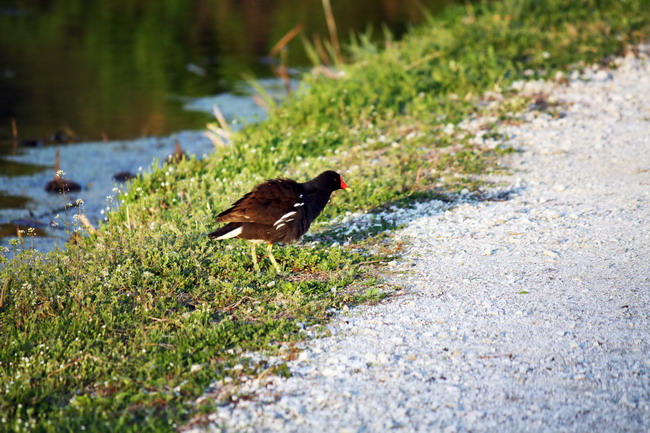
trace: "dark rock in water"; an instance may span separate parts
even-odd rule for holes
[[[125,182],[136,177],[136,175],[128,171],[122,171],[113,175],[113,179],[118,182]]]
[[[48,136],[47,139],[49,142],[60,143],[67,143],[76,140],[76,134],[69,128],[63,128],[57,130]]]
[[[64,179],[59,178],[55,176],[55,178],[47,183],[45,187],[45,191],[51,193],[65,193],[73,191],[80,191],[81,187],[78,183]]]
[[[65,193],[73,191],[81,191],[81,185],[77,183],[70,180],[64,179],[61,177],[60,168],[60,153],[57,149],[55,157],[55,174],[53,179],[47,183],[45,187],[45,191],[51,193]]]
[[[24,147],[40,147],[44,145],[44,144],[43,140],[37,139],[23,139],[25,140],[21,140],[18,142],[19,146]]]

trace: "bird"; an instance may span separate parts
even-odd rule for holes
[[[229,208],[217,215],[216,221],[228,224],[207,235],[210,239],[221,240],[233,238],[241,238],[251,241],[251,254],[255,271],[260,272],[256,252],[256,243],[267,242],[267,254],[277,274],[281,274],[280,268],[272,253],[272,246],[277,242],[289,243],[299,240],[308,230],[311,224],[324,209],[334,191],[341,189],[351,190],[339,173],[328,169],[309,181],[301,183],[285,178],[270,179],[260,183],[238,200]]]
[[[62,173],[60,169],[60,153],[57,149],[55,156],[55,174],[53,179],[47,183],[45,187],[45,191],[49,193],[65,193],[73,191],[81,191],[81,185],[73,181],[62,178]]]

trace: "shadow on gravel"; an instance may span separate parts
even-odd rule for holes
[[[524,187],[517,187],[488,192],[484,194],[471,196],[445,193],[439,191],[419,192],[404,198],[390,202],[372,209],[366,213],[360,214],[355,214],[340,221],[335,221],[325,229],[315,234],[306,236],[306,240],[313,240],[327,245],[347,243],[358,243],[400,228],[418,218],[433,216],[449,210],[461,204],[476,204],[487,201],[499,202],[508,200],[523,191]]]

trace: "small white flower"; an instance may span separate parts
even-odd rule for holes
[[[65,176],[65,172],[62,170],[58,170],[56,174],[57,177],[61,177]]]
[[[84,201],[80,198],[76,200],[75,204],[78,206],[83,205],[84,203]]]

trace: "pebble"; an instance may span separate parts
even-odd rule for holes
[[[545,213],[546,218],[551,219],[556,219],[561,217],[562,216],[561,213],[555,210],[547,210]]]
[[[562,192],[566,190],[568,188],[565,185],[557,184],[552,188],[557,192]]]

